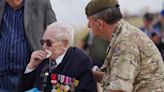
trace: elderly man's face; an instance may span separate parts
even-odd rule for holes
[[[6,0],[6,1],[11,7],[16,8],[20,6],[22,4],[23,0]]]
[[[59,56],[64,53],[64,49],[65,47],[64,46],[64,42],[63,41],[59,41],[54,39],[54,35],[53,31],[46,31],[41,42],[43,46],[42,46],[45,51],[46,49],[51,51],[52,53],[52,55],[48,58],[53,59],[55,59]]]

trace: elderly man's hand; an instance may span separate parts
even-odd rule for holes
[[[102,79],[105,74],[104,72],[98,71],[93,71],[92,69],[93,76],[94,74],[94,78],[97,82],[101,82]]]
[[[35,69],[45,58],[46,60],[46,57],[48,53],[46,51],[42,50],[36,50],[38,51],[34,51],[31,56],[30,61],[27,66],[29,69]]]

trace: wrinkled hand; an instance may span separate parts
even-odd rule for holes
[[[42,50],[36,50],[38,51],[34,51],[31,56],[30,61],[27,66],[29,69],[35,69],[45,58],[46,60],[46,57],[48,53],[46,51]]]
[[[96,81],[101,83],[101,79],[102,81],[104,74],[105,76],[105,72],[97,71],[93,71],[92,69],[92,71],[94,78]]]

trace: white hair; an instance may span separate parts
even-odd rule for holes
[[[73,28],[70,24],[62,23],[55,22],[51,24],[47,27],[47,31],[53,31],[55,39],[56,40],[68,40],[69,44],[68,43],[68,47],[72,46],[74,42],[74,29]]]

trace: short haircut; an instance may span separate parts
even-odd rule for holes
[[[101,19],[105,21],[105,22],[109,24],[113,24],[119,21],[122,17],[122,16],[119,6],[111,8],[108,8],[106,9],[93,15],[94,19]]]
[[[50,30],[54,32],[54,39],[60,41],[64,40],[68,40],[69,44],[67,45],[69,46],[73,45],[74,39],[74,29],[73,28],[70,24],[62,23],[55,22],[51,24],[47,27],[47,30]]]

